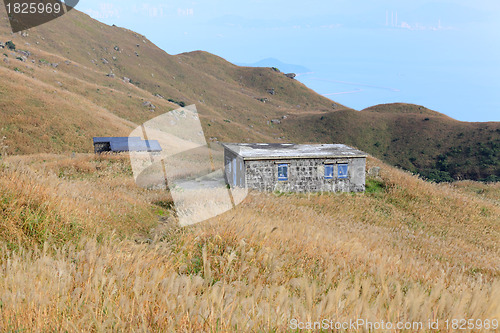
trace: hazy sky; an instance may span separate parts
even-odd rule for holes
[[[118,25],[141,33],[167,52],[173,54],[195,50],[208,51],[235,63],[252,63],[267,57],[276,58],[283,62],[305,66],[312,72],[297,78],[320,93],[345,105],[358,109],[385,102],[408,102],[421,104],[460,120],[469,121],[500,121],[500,1],[461,1],[348,0],[304,1],[276,0],[228,1],[224,0],[201,1],[175,1],[87,0],[80,2],[76,8],[105,23]]]

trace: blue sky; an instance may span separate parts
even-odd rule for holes
[[[348,106],[358,109],[381,103],[404,102],[420,104],[462,121],[500,121],[500,102],[498,98],[500,87],[500,1],[445,1],[362,0],[298,1],[271,0],[233,1],[220,0],[206,1],[175,1],[87,0],[80,2],[76,8],[107,24],[115,24],[141,33],[167,52],[173,54],[195,50],[205,50],[220,56],[234,63],[253,63],[270,56],[286,63],[301,65],[308,68],[310,72],[296,77],[319,93]]]

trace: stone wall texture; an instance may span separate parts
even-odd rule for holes
[[[247,187],[263,191],[298,192],[359,192],[365,190],[365,174],[366,158],[353,158],[347,159],[343,158],[341,159],[302,159],[280,160],[263,160],[245,161],[245,178]],[[288,180],[284,181],[278,180],[278,164],[288,164]],[[338,178],[338,163],[344,164],[348,164],[348,174],[347,178]],[[325,164],[333,164],[333,179],[325,179],[324,174],[324,168]]]
[[[225,172],[226,182],[232,187],[245,187],[262,191],[299,192],[359,192],[365,190],[365,176],[366,158],[362,157],[350,158],[320,158],[316,159],[312,158],[281,160],[244,160],[239,156],[225,149]],[[278,180],[278,164],[288,164],[288,180],[284,181]],[[338,178],[338,164],[348,164],[348,173],[347,178]],[[333,164],[333,179],[325,179],[324,174],[325,164]]]

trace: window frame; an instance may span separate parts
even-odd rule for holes
[[[287,163],[279,163],[278,166],[278,181],[288,181],[289,175],[289,164]],[[283,167],[285,168],[286,172],[285,176],[280,176],[280,168],[284,168]]]
[[[340,179],[347,179],[348,177],[348,171],[349,167],[348,163],[339,163],[341,164],[337,164],[337,178]],[[340,174],[341,167],[345,167],[345,174],[343,175]]]
[[[324,166],[324,179],[333,179],[334,171],[334,164],[332,163],[325,163]],[[331,171],[328,176],[327,171],[327,169],[331,169]]]

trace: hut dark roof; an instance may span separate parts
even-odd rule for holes
[[[124,152],[128,151],[145,152],[159,152],[163,150],[157,140],[143,140],[139,137],[94,137],[93,140],[94,145],[101,143],[109,143],[110,151],[115,152]]]

